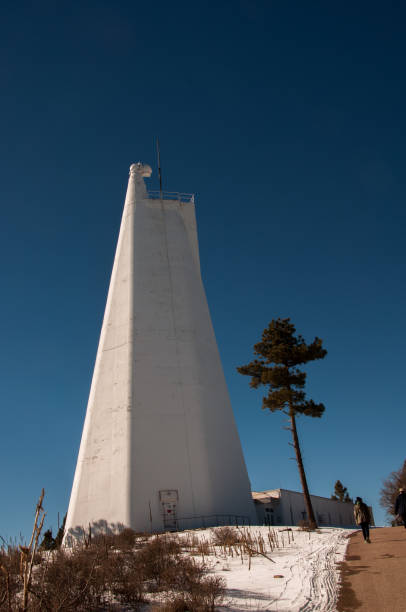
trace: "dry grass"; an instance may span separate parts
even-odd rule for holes
[[[22,583],[20,575],[20,553],[17,547],[9,545],[6,549],[4,548],[0,550],[0,610],[10,610],[17,609],[18,599],[18,595],[22,587]]]
[[[137,533],[129,529],[117,529],[101,520],[103,530],[94,535],[79,528],[81,538],[75,540],[75,547],[37,552],[38,539],[43,523],[44,511],[42,507],[43,490],[37,506],[32,538],[29,546],[7,545],[4,541],[0,551],[0,611],[14,612],[91,612],[136,610],[152,599],[156,602],[151,610],[166,612],[210,612],[221,603],[225,592],[224,579],[209,574],[215,558],[237,557],[251,569],[252,557],[262,556],[273,562],[269,553],[294,541],[293,529],[276,530],[270,527],[267,531],[225,526],[211,529],[209,539],[206,533],[195,531],[176,534],[153,534]]]
[[[136,610],[148,600],[148,594],[154,593],[160,602],[159,609],[166,610],[186,609],[197,612],[213,610],[224,594],[224,582],[219,578],[207,575],[208,569],[204,562],[185,552],[184,541],[175,535],[144,536],[127,530],[119,535],[99,536],[72,549],[62,549],[37,555],[28,595],[27,610],[34,612],[88,612],[106,610]],[[23,581],[20,565],[20,553],[16,547],[0,550],[0,610],[17,611],[21,609]],[[199,543],[195,541],[193,545],[199,549]]]

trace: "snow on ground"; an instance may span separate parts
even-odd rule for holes
[[[217,609],[225,611],[254,611],[259,610],[277,612],[308,612],[313,611],[334,612],[336,608],[340,572],[337,563],[343,561],[351,529],[333,528],[321,528],[315,532],[302,531],[298,528],[274,527],[252,527],[239,530],[250,534],[254,540],[262,539],[266,546],[263,552],[272,559],[274,563],[261,555],[251,556],[251,566],[249,570],[249,555],[243,553],[243,557],[229,554],[217,546],[215,556],[210,555],[205,559],[213,574],[223,577],[226,581],[227,590],[223,605]],[[214,529],[193,532],[201,540],[212,541]],[[268,534],[273,534],[279,545],[271,550]]]

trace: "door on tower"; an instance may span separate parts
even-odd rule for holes
[[[162,515],[163,519],[163,525],[165,530],[177,530],[177,518],[178,494],[178,490],[160,490],[159,493],[161,508]]]

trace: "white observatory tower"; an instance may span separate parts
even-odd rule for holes
[[[256,521],[247,472],[230,402],[201,277],[193,196],[182,194],[148,193],[143,180],[151,175],[150,166],[139,163],[131,166],[128,186],[77,464],[66,522],[66,532],[75,535],[92,526],[93,531],[126,527],[141,531],[187,528],[239,520]]]

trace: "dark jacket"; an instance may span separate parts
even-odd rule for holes
[[[370,514],[368,506],[364,503],[362,502],[357,502],[354,506],[354,515],[356,524],[359,525],[362,523],[370,523]]]
[[[396,499],[395,504],[395,514],[404,515],[402,516],[406,515],[406,492],[401,492]]]

